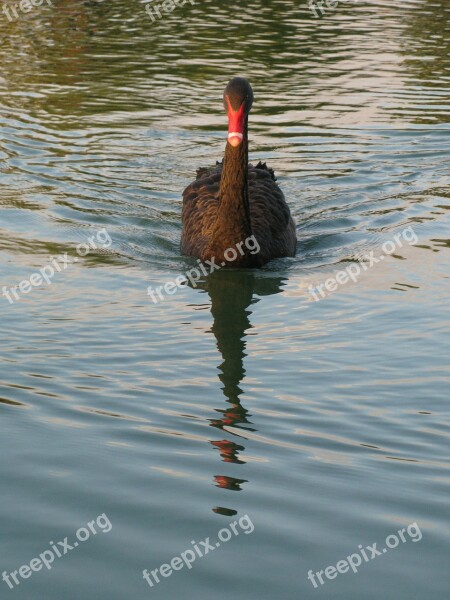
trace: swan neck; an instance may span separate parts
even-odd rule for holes
[[[243,140],[236,149],[227,142],[222,171],[219,196],[219,200],[218,221],[226,227],[229,231],[233,231],[239,238],[236,242],[242,241],[251,236],[251,228],[248,191],[248,119],[246,119],[244,127]]]

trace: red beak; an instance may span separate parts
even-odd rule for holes
[[[237,147],[242,142],[244,135],[245,113],[245,102],[241,106],[236,112],[232,107],[228,97],[226,97],[228,108],[228,117],[229,121],[228,132],[228,141],[232,147]]]

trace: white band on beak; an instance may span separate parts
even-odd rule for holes
[[[243,134],[238,132],[230,132],[232,133],[228,133],[228,139],[229,139],[233,137],[238,137],[242,142],[243,138]]]

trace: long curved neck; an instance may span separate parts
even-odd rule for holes
[[[232,245],[244,241],[251,236],[251,225],[248,192],[248,122],[246,118],[242,141],[236,149],[227,142],[222,171],[219,195],[219,206],[217,216],[217,229],[221,236],[223,241]]]

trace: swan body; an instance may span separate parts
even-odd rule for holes
[[[183,192],[181,253],[206,261],[214,259],[218,265],[237,267],[260,267],[275,258],[294,256],[296,248],[295,225],[282,191],[277,184],[273,170],[261,162],[254,166],[248,163],[248,116],[253,100],[253,91],[248,81],[242,78],[234,78],[224,91],[224,103],[229,119],[229,131],[224,160],[212,168],[202,168],[197,171],[197,178]]]

